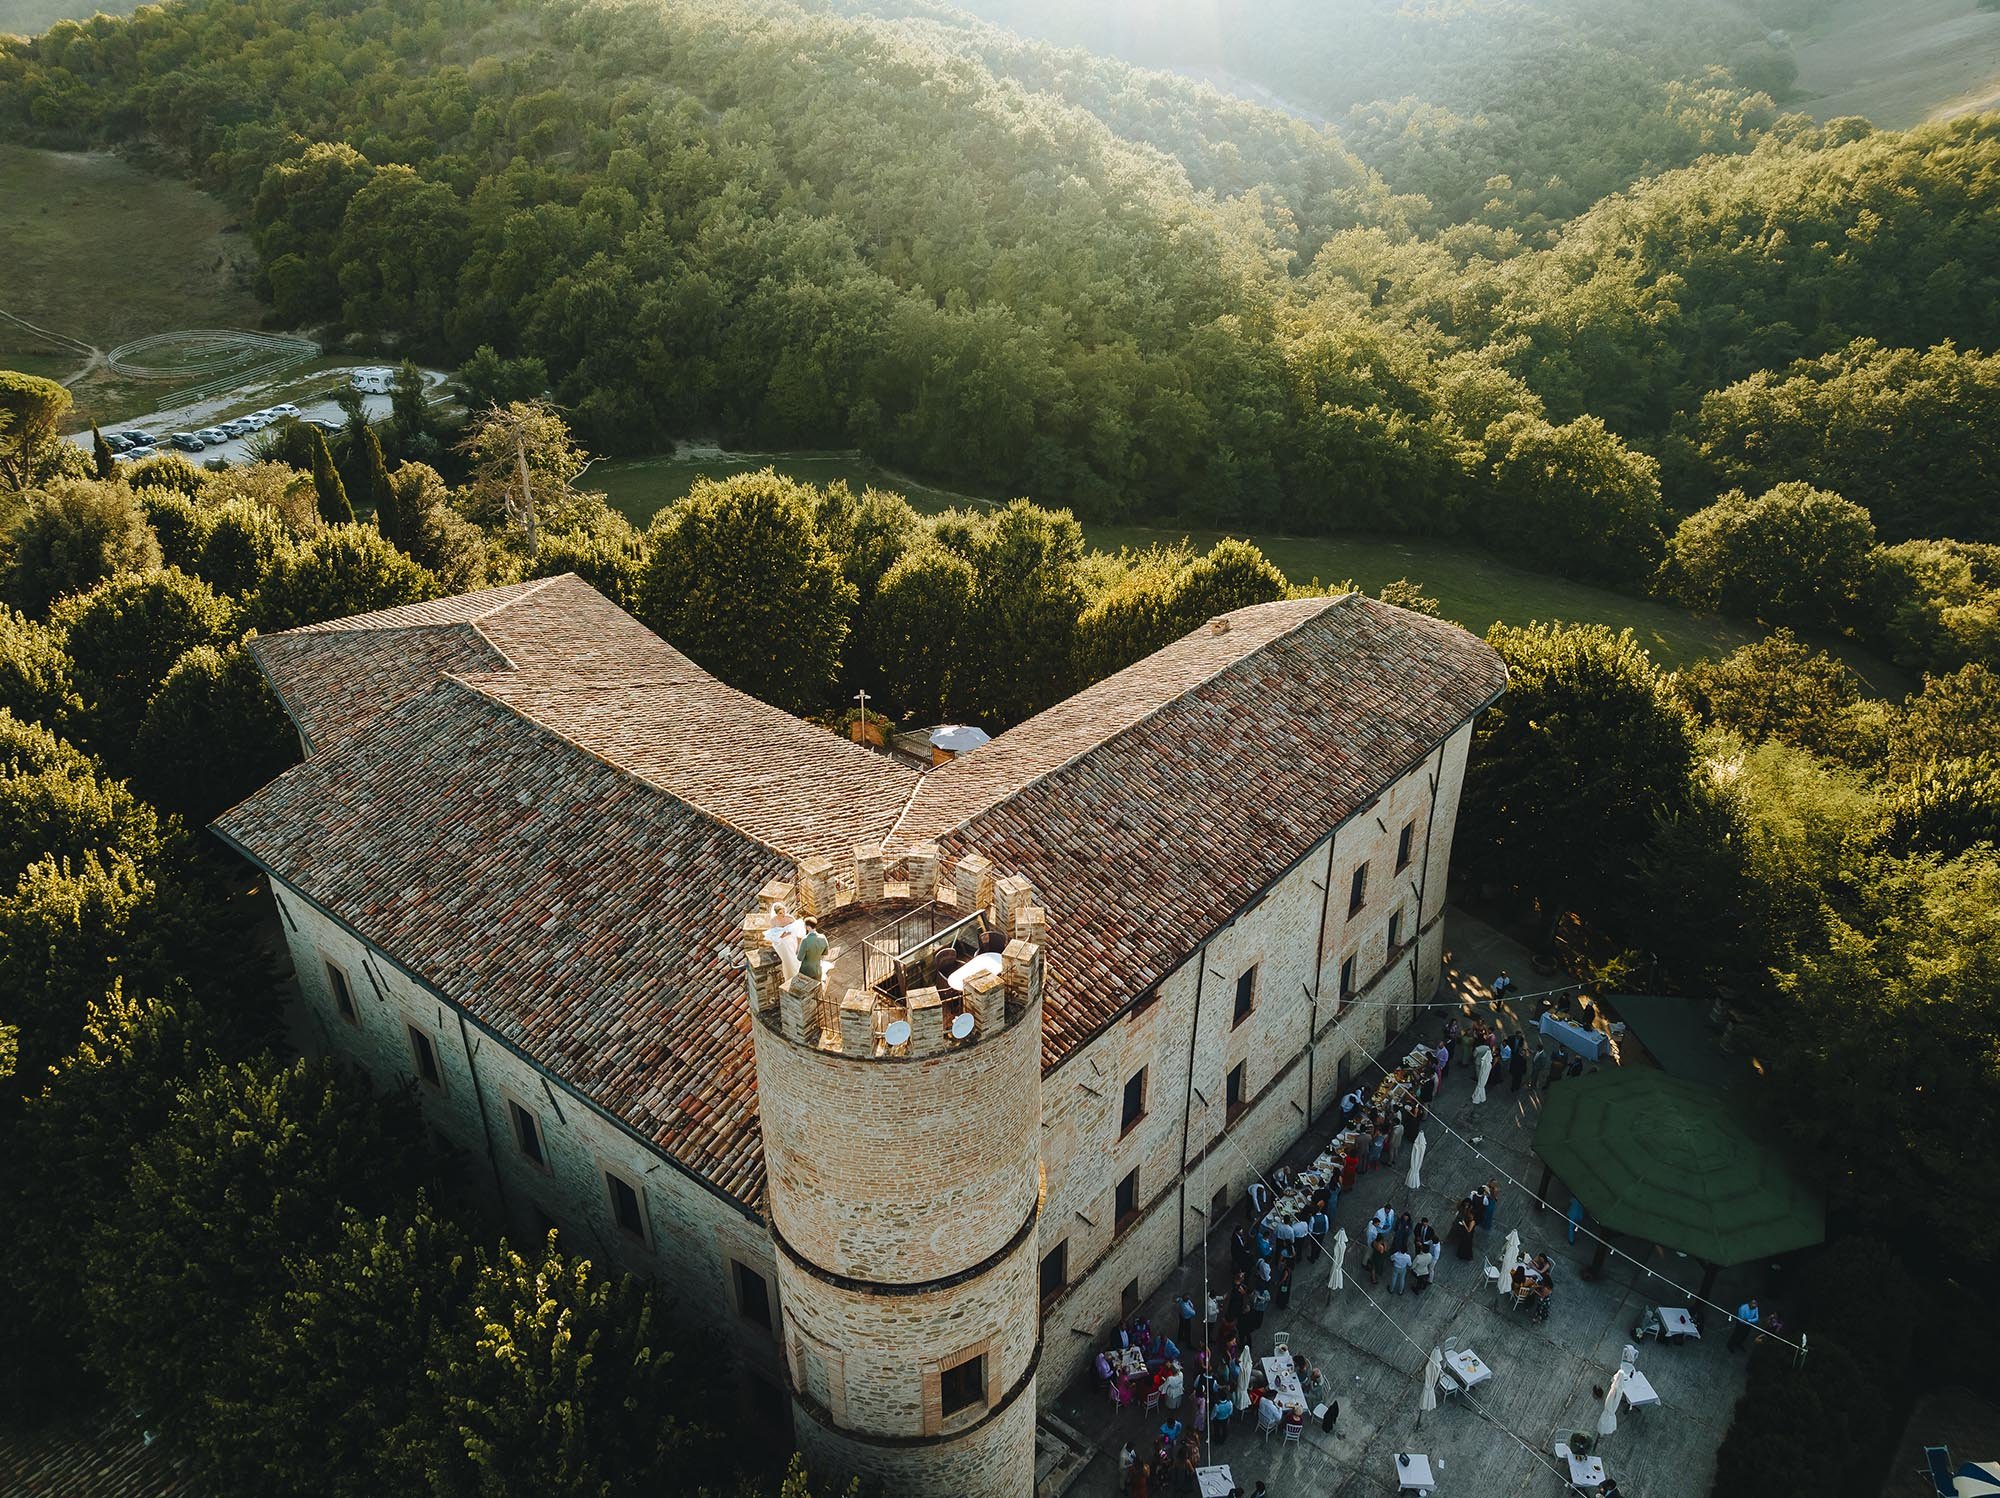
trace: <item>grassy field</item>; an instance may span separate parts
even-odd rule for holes
[[[1793,102],[1821,120],[1858,114],[1885,128],[1906,128],[1922,121],[2000,105],[2000,12],[1982,10],[1969,0],[1845,0],[1823,16],[1810,33],[1794,37],[1799,67]]]
[[[1422,584],[1446,616],[1481,634],[1495,622],[1522,624],[1537,620],[1600,623],[1633,630],[1660,664],[1674,666],[1727,652],[1760,636],[1755,627],[1527,570],[1478,552],[1420,538],[1365,536],[1318,537],[1250,536],[1294,583],[1350,581],[1374,594],[1387,582],[1405,577]],[[641,526],[662,506],[684,496],[696,478],[754,470],[767,464],[805,482],[824,483],[843,478],[856,488],[872,485],[904,494],[920,510],[930,514],[954,505],[981,506],[989,501],[900,479],[851,454],[706,455],[609,461],[592,466],[585,484],[604,490],[615,507]],[[1096,548],[1140,547],[1187,538],[1204,549],[1224,533],[1086,523],[1086,538]],[[1877,694],[1900,696],[1914,686],[1907,677],[1873,655],[1837,640],[1815,642],[1839,654]]]

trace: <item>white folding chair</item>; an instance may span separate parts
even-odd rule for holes
[[[1288,1443],[1297,1444],[1302,1436],[1303,1422],[1295,1423],[1286,1422],[1284,1426],[1284,1440]]]
[[[1445,1339],[1442,1350],[1447,1357],[1458,1350],[1458,1342],[1456,1336],[1452,1335]]]
[[[1161,1395],[1159,1390],[1155,1388],[1148,1391],[1145,1397],[1143,1409],[1149,1415],[1157,1411],[1161,1403]]]
[[[1273,1337],[1275,1355],[1284,1355],[1289,1353],[1289,1332],[1276,1332]]]

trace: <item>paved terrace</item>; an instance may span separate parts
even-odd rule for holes
[[[1356,1498],[1397,1493],[1395,1452],[1416,1451],[1444,1461],[1433,1491],[1441,1498],[1555,1497],[1568,1491],[1550,1449],[1558,1432],[1594,1431],[1608,1381],[1646,1305],[1691,1303],[1645,1269],[1614,1257],[1595,1283],[1582,1278],[1594,1245],[1582,1235],[1569,1246],[1565,1221],[1501,1179],[1497,1222],[1471,1263],[1459,1261],[1448,1241],[1431,1289],[1420,1297],[1373,1288],[1359,1269],[1366,1219],[1386,1200],[1448,1228],[1458,1199],[1495,1172],[1464,1143],[1432,1122],[1421,1190],[1406,1188],[1407,1161],[1362,1177],[1334,1213],[1350,1240],[1348,1284],[1338,1293],[1327,1288],[1328,1262],[1301,1263],[1289,1309],[1273,1305],[1253,1345],[1261,1359],[1275,1331],[1290,1331],[1293,1351],[1327,1370],[1342,1411],[1332,1436],[1310,1421],[1299,1444],[1287,1447],[1277,1431],[1265,1442],[1243,1418],[1211,1461],[1226,1461],[1246,1495],[1261,1478],[1274,1498]],[[1645,1341],[1637,1363],[1661,1395],[1661,1405],[1621,1412],[1618,1429],[1596,1448],[1627,1498],[1706,1498],[1717,1449],[1742,1386],[1744,1358],[1727,1354],[1717,1313],[1709,1312],[1706,1339],[1674,1347]],[[1470,1070],[1454,1064],[1433,1113],[1533,1190],[1542,1170],[1530,1152],[1538,1101],[1528,1088],[1510,1095],[1504,1069],[1496,1069],[1485,1105],[1472,1108]],[[1056,1413],[1095,1444],[1097,1456],[1069,1491],[1079,1498],[1101,1498],[1119,1491],[1117,1452],[1124,1441],[1156,1443],[1159,1416],[1116,1411],[1088,1377],[1064,1393]],[[1539,988],[1524,949],[1455,909],[1449,918],[1446,983],[1468,1012],[1494,1013],[1483,980],[1506,968],[1528,989]],[[1523,1254],[1546,1250],[1558,1266],[1556,1296],[1546,1322],[1501,1307],[1481,1273],[1512,1226],[1521,1229]],[[1417,1421],[1418,1383],[1429,1348],[1454,1335],[1494,1368],[1493,1379]],[[1203,1266],[1199,1248],[1144,1309],[1157,1327],[1173,1328],[1172,1297],[1184,1290],[1200,1302]],[[1229,1234],[1244,1218],[1234,1211],[1206,1245],[1209,1281],[1220,1298],[1229,1281]],[[1761,1288],[1763,1265],[1724,1271],[1711,1298],[1728,1306]],[[1648,1267],[1690,1289],[1699,1288],[1698,1264],[1655,1250]],[[1400,1058],[1417,1037],[1435,1040],[1447,1011],[1432,1009],[1387,1054]],[[1286,1157],[1294,1167],[1309,1162],[1333,1128],[1323,1119]],[[1500,1005],[1509,1029],[1532,1034],[1530,1005]],[[1558,1179],[1548,1195],[1560,1208],[1569,1196]]]

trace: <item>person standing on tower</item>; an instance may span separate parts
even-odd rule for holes
[[[804,923],[806,930],[799,944],[798,956],[800,973],[816,980],[822,979],[823,962],[829,945],[825,936],[820,932],[814,919],[808,917]]]

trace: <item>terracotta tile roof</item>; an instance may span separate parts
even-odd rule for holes
[[[1204,940],[1337,825],[1376,796],[1502,689],[1506,674],[1497,653],[1460,628],[1356,595],[1255,606],[1230,615],[1227,634],[1201,631],[1006,733],[933,775],[899,828],[899,842],[937,836],[946,853],[975,849],[1001,868],[1028,875],[1049,914],[1051,995],[1044,1007],[1044,1064],[1055,1066],[1191,955]],[[1102,740],[1075,753],[1088,735],[1077,706],[1089,698],[1101,708]],[[965,789],[932,797],[932,787],[963,764]],[[1232,660],[1221,660],[1232,638],[1254,642]],[[972,783],[997,794],[976,810]],[[997,750],[991,769],[977,763]]]
[[[725,957],[760,886],[790,871],[789,859],[630,775],[602,763],[487,696],[447,679],[300,764],[216,822],[218,832],[492,1031],[733,1197],[752,1204],[762,1197],[763,1158],[754,1109],[754,1076],[740,972]]]
[[[257,653],[317,752],[217,822],[218,831],[530,1057],[737,1201],[761,1205],[764,1173],[747,1014],[736,969],[719,956],[761,887],[806,852],[846,853],[854,841],[936,835],[1029,875],[1050,911],[1053,993],[1045,1011],[1045,1061],[1052,1066],[1150,987],[1267,882],[1492,696],[1505,679],[1496,655],[1459,629],[1362,599],[1288,601],[1235,612],[923,778],[719,684],[572,576],[262,639]]]

